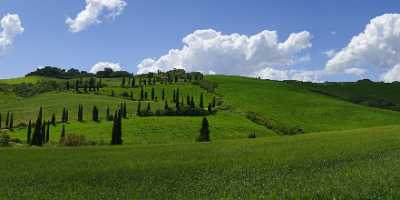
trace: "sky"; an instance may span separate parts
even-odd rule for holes
[[[41,66],[55,66],[65,68],[74,68],[95,72],[106,67],[138,73],[177,68],[183,68],[189,71],[199,71],[209,74],[227,74],[258,77],[277,80],[292,79],[304,81],[351,81],[367,78],[378,81],[392,82],[400,80],[400,13],[400,1],[386,0],[337,0],[333,1],[305,0],[217,0],[188,1],[183,0],[17,0],[0,0],[0,78],[23,76]]]

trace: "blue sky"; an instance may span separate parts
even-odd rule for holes
[[[352,37],[364,31],[365,27],[373,18],[388,13],[397,13],[400,8],[400,1],[364,0],[322,1],[300,0],[296,1],[284,0],[275,1],[257,0],[210,0],[196,1],[174,0],[150,0],[142,1],[124,0],[128,4],[121,13],[113,19],[99,16],[103,22],[99,24],[94,24],[82,31],[75,33],[70,31],[65,21],[67,17],[75,18],[77,14],[85,8],[86,2],[81,0],[0,0],[0,18],[9,13],[18,15],[25,31],[14,38],[13,42],[0,57],[0,78],[19,76],[23,75],[37,67],[46,65],[78,68],[89,71],[95,63],[102,62],[119,63],[124,70],[136,72],[139,64],[146,58],[157,58],[168,53],[169,49],[179,49],[183,47],[182,39],[197,30],[204,29],[211,29],[226,34],[237,33],[250,36],[259,33],[264,30],[274,30],[278,33],[280,42],[285,41],[290,34],[306,31],[312,35],[312,47],[306,49],[301,53],[309,55],[309,60],[302,62],[296,62],[290,69],[303,70],[323,70],[329,58],[322,52],[333,49],[338,51],[348,45]],[[355,80],[360,77],[344,73],[336,73],[322,78],[326,80]],[[379,73],[383,73],[386,69],[372,71],[368,76],[374,79],[379,79]]]

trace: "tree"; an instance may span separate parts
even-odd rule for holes
[[[41,146],[42,146],[43,142],[42,137],[43,132],[42,131],[42,120],[43,114],[42,107],[40,107],[38,116],[35,124],[35,128],[33,134],[32,141],[31,139],[30,145]]]
[[[64,139],[66,134],[65,124],[63,124],[61,132],[61,139]]]
[[[149,113],[151,112],[151,106],[149,102],[147,105],[147,111],[146,109],[147,113]]]
[[[2,127],[2,116],[0,112],[0,130]]]
[[[173,102],[176,102],[176,92],[174,88],[173,93]]]
[[[206,117],[204,117],[202,123],[202,128],[200,130],[200,134],[197,140],[197,141],[202,142],[208,142],[210,141],[210,137],[208,136],[210,136],[209,125],[208,121]]]
[[[211,115],[212,111],[212,104],[210,102],[208,105],[208,111]]]
[[[49,142],[50,134],[50,121],[48,121],[47,124],[46,132],[45,143],[48,143]]]
[[[132,76],[131,87],[134,88],[136,84],[135,81],[136,83],[135,79],[135,76]]]
[[[179,87],[176,91],[176,95],[175,98],[176,98],[175,102],[179,103],[180,95]]]
[[[134,100],[134,97],[132,89],[130,92],[130,99],[133,100]]]
[[[203,98],[203,93],[201,93],[200,98],[200,105],[199,103],[200,108],[204,108],[204,98],[203,100],[204,96]]]
[[[153,102],[155,99],[155,91],[154,86],[151,91],[151,96]]]
[[[165,98],[165,89],[163,87],[162,92],[162,99],[164,102]]]
[[[5,128],[8,128],[9,127],[10,113],[11,112],[7,112],[7,114],[5,124]]]
[[[125,87],[126,81],[125,77],[122,78],[121,87]]]
[[[107,107],[106,114],[106,118],[109,122],[111,118],[110,113],[110,109],[108,105]]]
[[[51,124],[54,126],[56,126],[56,117],[54,113],[53,112],[51,119]]]
[[[137,108],[137,115],[140,116],[141,114],[141,102],[139,101]]]
[[[169,110],[168,101],[165,101],[164,110],[167,110],[165,111]]]
[[[13,118],[13,114],[11,111],[10,116],[10,120],[8,128],[9,130],[13,130],[13,129],[14,125],[13,127],[14,122]]]
[[[116,111],[114,117],[112,133],[111,145],[121,145],[122,143],[122,120],[121,111]]]
[[[31,119],[28,124],[27,133],[27,144],[30,144],[31,142],[32,127]]]
[[[95,106],[94,105],[92,112],[92,117],[93,121],[98,122],[99,122],[99,112],[97,107]]]
[[[79,122],[83,122],[83,105],[79,105],[78,108],[78,120]]]
[[[113,89],[111,92],[111,96],[114,97],[115,95],[115,93]]]
[[[143,100],[144,98],[144,91],[143,87],[141,87],[140,96],[140,100]]]
[[[213,98],[212,107],[214,107],[215,109],[216,105],[216,97],[214,96]]]

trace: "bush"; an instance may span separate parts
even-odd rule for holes
[[[256,123],[264,126],[272,130],[278,134],[285,135],[293,135],[300,134],[304,133],[304,130],[301,128],[296,126],[292,127],[286,125],[275,120],[266,118],[256,113],[252,112],[248,112],[246,116],[247,118]]]
[[[0,135],[0,147],[5,147],[10,145],[10,136],[5,132],[1,132]]]
[[[249,139],[255,139],[256,138],[256,134],[254,133],[250,133],[248,136]]]
[[[65,137],[64,137],[60,140],[60,144],[66,146],[79,146],[94,145],[94,143],[93,142],[89,142],[83,135],[73,134],[66,134]]]

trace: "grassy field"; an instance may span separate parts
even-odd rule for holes
[[[58,80],[58,79],[46,77],[34,76],[29,76],[27,77],[22,77],[7,79],[0,79],[0,83],[8,84],[12,84],[29,83],[37,83],[38,81],[45,80]]]
[[[260,80],[249,78],[225,76],[210,76],[206,79],[218,82],[218,87],[216,92],[222,96],[226,104],[230,106],[232,110],[242,113],[250,112],[255,112],[265,117],[274,119],[290,126],[298,126],[302,128],[307,132],[312,132],[334,130],[340,130],[396,124],[400,124],[400,113],[391,111],[367,107],[354,104],[336,99],[316,93],[311,92],[305,89],[299,88],[283,82],[264,80]]]
[[[201,125],[202,117],[139,117],[135,115],[138,102],[119,96],[125,91],[129,93],[132,89],[118,87],[120,79],[103,79],[107,86],[98,94],[77,94],[73,92],[50,92],[27,98],[19,97],[11,93],[0,93],[0,112],[13,111],[16,124],[35,119],[39,107],[43,106],[46,120],[55,112],[59,120],[63,106],[70,109],[70,122],[66,124],[67,133],[84,135],[87,140],[95,142],[95,146],[69,148],[58,146],[62,124],[51,128],[50,143],[40,148],[21,144],[6,148],[0,148],[0,184],[2,188],[0,199],[400,199],[400,113],[358,105],[320,94],[289,83],[228,76],[207,76],[206,79],[219,83],[215,93],[207,93],[196,85],[180,83],[171,85],[154,85],[158,99],[161,98],[161,89],[165,88],[167,100],[171,103],[173,89],[179,88],[182,96],[193,95],[197,104],[201,92],[205,95],[205,105],[215,96],[223,101],[217,113],[208,117],[212,143],[195,143]],[[112,123],[104,119],[107,105],[113,110],[123,101],[127,102],[128,118],[122,121],[124,146],[110,146]],[[308,133],[294,136],[279,136],[271,130],[246,118],[247,112],[255,112],[265,118],[276,120],[288,126],[299,126]],[[9,133],[12,138],[26,139],[26,128],[17,128]],[[93,104],[100,109],[101,122],[97,123],[90,120]],[[78,104],[84,104],[84,122],[76,122]],[[153,110],[163,107],[164,103],[159,101],[142,101],[142,109],[150,102]],[[7,81],[11,84],[25,82],[23,78]],[[135,99],[139,97],[140,89],[133,89]],[[248,139],[249,133],[256,133],[257,139]],[[150,99],[152,85],[145,88]],[[110,97],[112,89],[117,96]],[[35,78],[27,78],[33,83]]]
[[[13,148],[0,150],[1,163],[0,168],[2,190],[0,199],[396,199],[400,198],[400,167],[400,126],[395,126],[336,132],[310,134],[288,137],[273,137],[252,139],[222,141],[204,144],[141,145],[116,147],[48,148]]]

